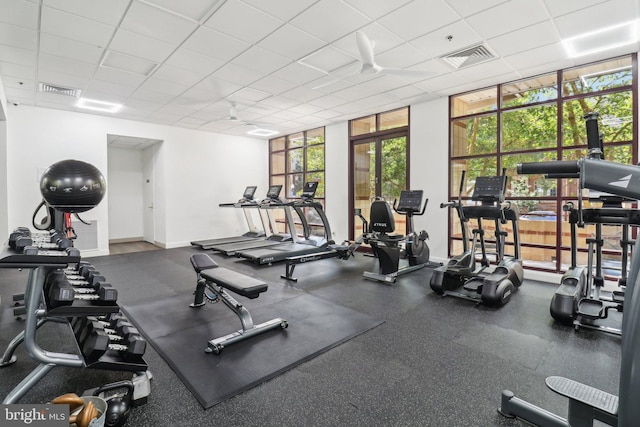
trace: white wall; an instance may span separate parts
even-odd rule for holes
[[[350,213],[349,208],[349,165],[348,161],[349,153],[348,122],[343,122],[325,127],[325,166],[326,214],[332,229],[333,239],[336,243],[340,243],[349,237],[349,230],[348,225]]]
[[[8,205],[7,194],[7,169],[5,166],[7,163],[7,126],[6,117],[7,103],[1,78],[0,80],[0,205],[5,207]],[[7,208],[2,208],[0,211],[0,242],[5,242],[8,238],[9,230]]]
[[[422,189],[429,200],[425,214],[421,216],[414,216],[415,230],[426,230],[429,235],[428,243],[433,261],[443,261],[447,258],[448,224],[448,210],[439,208],[440,203],[447,201],[448,195],[447,187],[448,183],[448,98],[443,98],[411,106],[410,111],[410,181],[412,189]]]
[[[107,133],[163,140],[157,154],[155,172],[157,177],[155,185],[160,188],[155,199],[156,241],[167,247],[186,245],[192,240],[225,235],[230,232],[244,231],[241,213],[218,208],[218,203],[237,200],[246,185],[254,184],[266,189],[268,180],[267,146],[265,141],[252,138],[235,137],[134,121],[114,119],[108,117],[26,106],[22,106],[8,110],[7,156],[8,190],[8,229],[28,225],[33,211],[40,201],[38,173],[58,160],[73,158],[92,163],[106,175],[108,195],[110,191],[108,174]],[[98,251],[82,254],[86,256],[108,254],[108,200],[107,196],[99,206],[83,215],[87,220],[98,220]]]
[[[143,214],[144,210],[143,197],[142,150],[116,147],[108,147],[108,166],[107,173],[109,178],[108,185],[109,190],[108,201],[109,240],[142,238],[144,231]]]

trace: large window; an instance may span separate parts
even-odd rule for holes
[[[462,199],[470,199],[476,176],[501,174],[504,168],[510,179],[506,198],[517,203],[521,216],[519,224],[523,260],[526,267],[556,272],[566,271],[570,264],[570,227],[562,207],[568,202],[576,202],[578,185],[575,179],[547,179],[543,176],[521,176],[516,173],[517,163],[577,159],[586,155],[587,147],[584,115],[590,112],[599,112],[600,131],[603,135],[605,159],[625,163],[637,163],[637,75],[637,60],[635,54],[560,71],[450,97],[450,162],[449,191],[451,200],[457,198],[462,172],[466,171],[466,184],[463,188]],[[620,228],[611,227],[604,236],[605,259],[619,257]],[[461,233],[458,218],[451,216],[449,254],[459,254],[462,250]],[[586,264],[586,238],[595,235],[595,225],[578,228],[579,264]]]
[[[292,200],[300,197],[305,182],[315,181],[319,183],[316,193],[316,198],[324,207],[325,193],[325,134],[324,127],[322,127],[270,140],[269,146],[270,164],[270,185],[282,185],[283,190],[282,197]],[[305,213],[313,234],[323,234],[322,225],[314,215],[313,209]],[[285,227],[283,217],[278,219],[283,232]]]

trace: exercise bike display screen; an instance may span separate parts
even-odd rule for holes
[[[499,200],[503,191],[503,176],[483,176],[476,178],[475,188],[472,196],[472,200],[479,201],[484,201],[491,202]]]
[[[282,185],[273,185],[269,187],[266,197],[270,199],[276,199],[279,197],[282,187]]]
[[[402,190],[400,196],[398,204],[398,209],[403,210],[407,210],[418,211],[420,210],[423,198],[423,190]]]
[[[256,191],[257,187],[255,186],[247,186],[242,197],[246,200],[252,200]]]

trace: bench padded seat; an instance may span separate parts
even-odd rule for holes
[[[200,274],[204,279],[215,283],[220,286],[240,295],[250,298],[254,298],[258,297],[260,293],[267,291],[269,285],[259,280],[232,270],[221,267],[215,268],[201,271]]]

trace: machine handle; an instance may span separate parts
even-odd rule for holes
[[[542,162],[522,163],[517,165],[517,170],[518,174],[541,174],[560,175],[558,174],[567,175],[575,175],[580,173],[580,166],[579,161],[551,161],[549,162]]]

